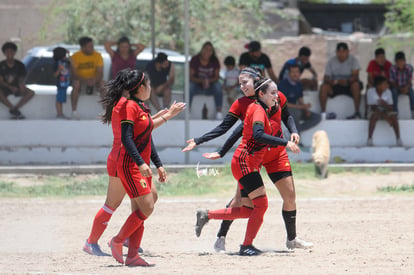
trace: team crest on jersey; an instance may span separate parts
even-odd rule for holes
[[[291,163],[287,162],[285,164],[286,167],[290,166],[290,164]]]
[[[142,115],[141,119],[144,120],[148,119],[147,118],[146,115]]]
[[[147,188],[147,184],[146,180],[142,179],[141,178],[140,183],[143,188]]]

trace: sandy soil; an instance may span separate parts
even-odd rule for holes
[[[245,231],[246,221],[240,219],[234,223],[227,239],[228,254],[216,254],[212,248],[220,221],[212,221],[204,228],[200,238],[196,238],[194,233],[195,211],[199,206],[211,209],[222,208],[226,203],[228,194],[221,194],[214,197],[161,197],[152,216],[147,220],[143,242],[144,258],[157,264],[153,268],[130,268],[120,265],[112,257],[97,257],[86,254],[81,249],[90,229],[93,217],[103,202],[103,197],[67,199],[0,199],[0,274],[213,274],[414,274],[414,194],[376,193],[377,186],[407,184],[413,183],[414,172],[399,172],[386,175],[333,175],[327,180],[296,180],[298,195],[297,203],[298,209],[297,224],[299,237],[316,243],[312,251],[297,250],[292,253],[285,251],[285,232],[281,214],[281,201],[274,187],[268,185],[270,205],[263,225],[255,241],[257,247],[266,251],[264,255],[256,257],[241,257],[236,255]],[[114,215],[100,242],[102,249],[110,254],[106,241],[116,233],[129,213],[129,204],[126,200]]]

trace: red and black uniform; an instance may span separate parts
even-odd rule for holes
[[[150,166],[151,150],[151,134],[153,127],[153,123],[149,113],[143,102],[135,98],[132,98],[127,101],[121,113],[122,137],[122,144],[118,161],[118,174],[127,193],[132,198],[151,193],[151,177],[145,177],[140,174],[139,166],[145,163]]]
[[[125,107],[127,100],[125,97],[121,97],[117,104],[114,107],[112,111],[111,122],[112,129],[113,135],[113,142],[112,149],[107,159],[107,169],[108,175],[114,177],[118,177],[117,172],[117,162],[119,155],[121,147],[121,120],[120,113]]]

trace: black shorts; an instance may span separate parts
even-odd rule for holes
[[[12,94],[13,94],[18,97],[21,96],[22,96],[20,89],[19,89],[17,93],[13,93],[13,91],[6,87],[0,87],[0,91],[2,92],[5,97],[7,97]]]
[[[351,88],[351,86],[334,85],[332,88],[333,94],[329,96],[332,97],[334,97],[338,95],[347,95],[352,97]],[[363,84],[360,80],[359,82],[360,86],[360,90],[364,89],[363,88]]]
[[[242,177],[239,181],[239,183],[244,187],[241,190],[242,197],[244,197],[243,195],[250,194],[250,193],[259,188],[263,186],[265,186],[264,185],[263,181],[259,172],[252,172]],[[245,193],[243,194],[243,191],[245,191]]]

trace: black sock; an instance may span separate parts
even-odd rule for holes
[[[231,220],[223,220],[220,227],[219,231],[217,235],[218,238],[223,237],[221,236],[226,237],[226,236],[233,221]],[[226,208],[229,208],[231,203],[233,200],[232,198],[229,203],[226,206]]]
[[[296,210],[290,211],[288,211],[282,210],[282,215],[284,220],[287,233],[287,236],[288,240],[292,240],[296,238]]]

